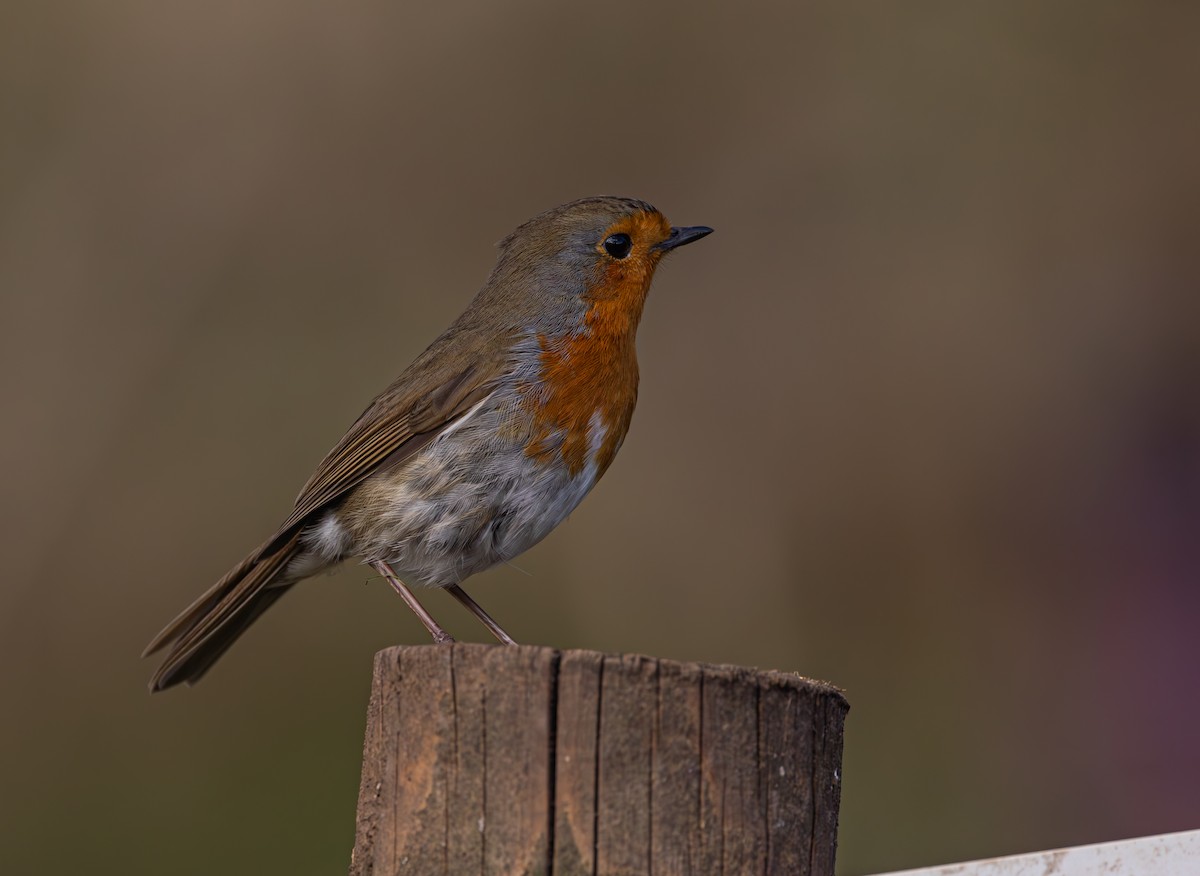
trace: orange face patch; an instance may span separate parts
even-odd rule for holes
[[[637,315],[662,252],[655,248],[669,237],[671,225],[661,213],[642,211],[623,218],[605,230],[596,246],[597,253],[604,267],[602,279],[587,296],[594,300],[617,297],[637,300]],[[628,235],[633,243],[628,255],[622,259],[613,258],[605,250],[604,243],[610,236],[623,233]]]
[[[660,213],[643,211],[623,218],[604,231],[596,244],[600,280],[583,297],[590,303],[584,318],[584,330],[561,339],[538,338],[542,348],[540,377],[542,391],[532,395],[537,432],[525,451],[530,457],[549,457],[557,450],[573,475],[580,473],[589,461],[595,421],[605,429],[595,459],[597,477],[607,469],[625,437],[636,401],[638,382],[635,335],[652,277],[662,252],[654,248],[670,234],[670,224]],[[604,241],[613,234],[628,233],[633,245],[624,259],[613,258],[604,248]],[[563,434],[561,445],[551,439],[557,432]]]

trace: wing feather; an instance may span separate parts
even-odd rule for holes
[[[372,403],[325,458],[298,495],[293,512],[280,528],[277,537],[287,533],[318,510],[338,500],[386,462],[392,464],[403,461],[422,448],[443,429],[492,392],[505,371],[506,361],[502,356],[489,360],[482,358],[444,374],[425,393],[415,394],[410,386],[426,382],[415,381],[406,373]]]

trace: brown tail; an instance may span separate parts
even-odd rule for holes
[[[198,680],[250,625],[290,587],[292,582],[280,580],[280,576],[299,549],[299,529],[283,539],[277,537],[266,543],[228,573],[157,635],[142,654],[146,656],[173,642],[171,649],[150,682],[150,692],[156,692],[180,683],[192,683]]]

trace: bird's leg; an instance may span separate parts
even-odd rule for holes
[[[483,623],[496,638],[504,644],[513,645],[517,644],[481,606],[477,603],[458,585],[448,585],[445,589]]]
[[[383,561],[375,561],[370,564],[376,569],[416,615],[431,635],[435,643],[451,643],[455,641],[451,635],[439,626],[434,619],[417,600],[415,596],[411,591],[398,577],[388,564]]]

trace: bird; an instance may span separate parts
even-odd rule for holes
[[[148,645],[142,657],[171,646],[150,682],[151,693],[200,679],[250,625],[295,584],[354,557],[378,572],[418,617],[436,643],[455,641],[417,601],[411,586],[444,587],[503,644],[516,643],[460,586],[466,578],[522,554],[564,521],[608,469],[626,436],[639,392],[636,332],[655,270],[666,255],[713,232],[709,226],[675,227],[653,205],[635,198],[604,196],[576,200],[538,214],[500,241],[494,268],[465,311],[363,411],[302,487],[291,512],[275,532],[174,619]]]

